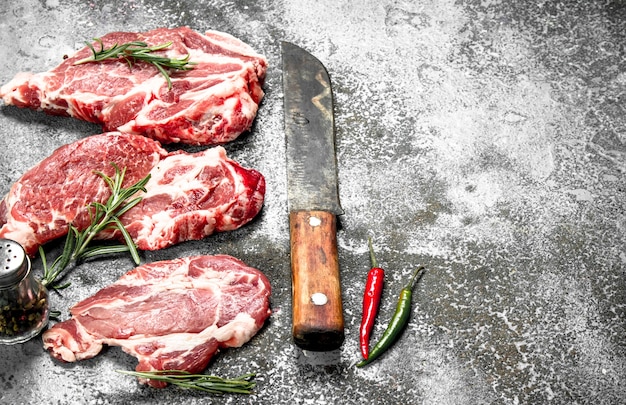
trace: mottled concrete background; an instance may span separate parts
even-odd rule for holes
[[[245,347],[220,353],[207,371],[228,377],[251,371],[259,373],[254,396],[217,398],[173,388],[157,390],[138,385],[134,379],[115,373],[115,369],[134,369],[136,360],[113,347],[94,359],[71,365],[59,365],[43,352],[40,339],[22,345],[0,348],[0,402],[10,404],[203,404],[207,403],[376,404],[611,404],[626,403],[626,49],[626,5],[624,1],[373,0],[353,1],[302,1],[24,0],[0,2],[0,82],[5,83],[19,71],[46,71],[89,39],[114,30],[146,30],[162,26],[188,25],[197,30],[218,29],[238,36],[270,60],[265,99],[252,132],[227,147],[231,157],[264,173],[268,182],[267,204],[258,220],[237,231],[141,256],[145,262],[199,253],[229,253],[264,271],[273,283],[273,314],[267,326]],[[327,65],[334,87],[341,200],[344,208],[339,237],[347,339],[340,351],[321,355],[301,352],[290,341],[291,307],[279,41],[288,40],[309,50]],[[415,290],[413,319],[399,343],[378,362],[365,369],[356,369],[362,291],[369,262],[366,242],[371,234],[378,256],[388,275],[376,336],[380,336],[400,290],[413,268],[423,263],[429,269]],[[57,147],[99,131],[98,126],[4,106],[0,108],[0,193],[6,193],[13,181]],[[85,264],[71,274],[72,287],[52,298],[65,317],[69,306],[113,281],[133,266],[129,258],[118,257]]]

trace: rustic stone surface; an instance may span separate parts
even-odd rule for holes
[[[268,181],[266,205],[259,219],[237,231],[141,255],[145,262],[201,253],[229,253],[264,271],[273,283],[271,322],[247,346],[219,354],[206,372],[226,376],[258,372],[258,386],[253,396],[215,398],[214,403],[360,404],[365,403],[463,404],[620,403],[626,398],[626,64],[626,4],[622,1],[389,1],[207,1],[115,0],[111,1],[27,0],[0,3],[1,84],[20,71],[45,71],[89,39],[113,30],[146,30],[162,26],[188,25],[197,30],[218,29],[235,35],[266,55],[271,64],[265,88],[267,93],[252,131],[227,147],[231,157],[264,173]],[[327,66],[334,86],[340,192],[344,212],[338,237],[347,339],[339,352],[319,354],[301,352],[290,342],[290,283],[279,41],[288,40],[309,50]],[[0,403],[119,404],[212,403],[204,394],[171,388],[157,390],[138,385],[134,379],[116,373],[115,369],[134,369],[135,359],[112,347],[94,359],[62,366],[42,351],[40,338],[19,346],[0,346]],[[0,193],[5,193],[20,175],[59,146],[99,131],[98,126],[3,105],[0,110]],[[418,264],[429,269],[415,289],[413,318],[398,344],[375,364],[356,370],[362,292],[369,263],[366,240],[372,235],[380,263],[388,273],[375,339],[381,334],[405,280]],[[119,257],[84,264],[70,275],[71,286],[60,295],[52,294],[54,307],[67,316],[67,307],[111,282],[133,266],[129,258]]]

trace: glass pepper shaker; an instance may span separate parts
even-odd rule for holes
[[[32,274],[30,261],[22,246],[13,240],[5,239],[0,239],[0,344],[13,344],[25,342],[34,337],[45,327],[48,321],[49,310],[48,293],[46,288]]]

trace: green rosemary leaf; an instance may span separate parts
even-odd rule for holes
[[[118,245],[104,246],[100,246],[90,247],[84,250],[81,254],[79,258],[77,258],[78,261],[82,261],[93,257],[112,254],[122,253],[130,251],[129,246],[125,245]]]
[[[120,217],[126,212],[135,206],[142,201],[143,197],[137,197],[129,201],[122,207],[118,209],[116,217]]]
[[[171,89],[172,87],[172,83],[169,75],[165,70],[160,63],[157,63],[153,62],[154,65],[157,69],[165,78],[168,84],[168,89]]]
[[[113,220],[116,225],[116,227],[122,234],[126,244],[126,246],[130,252],[132,257],[137,266],[140,262],[140,258],[138,253],[137,248],[132,238],[126,229],[117,217],[114,217]]]
[[[72,255],[76,244],[76,228],[70,225],[66,238],[62,254],[55,259],[50,267],[48,267],[43,248],[39,246],[39,252],[42,259],[42,263],[44,270],[44,274],[42,278],[42,285],[56,288],[53,284],[60,274],[70,263],[72,259]]]
[[[111,189],[112,193],[115,193],[116,184],[114,179],[118,176],[119,169],[116,164],[112,163],[113,168],[114,167],[116,171],[113,179],[108,176],[102,172],[100,171],[95,171],[95,170],[92,172],[102,178],[110,189]]]

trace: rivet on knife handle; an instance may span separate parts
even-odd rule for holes
[[[292,330],[294,342],[303,349],[315,351],[324,351],[338,349],[344,340],[344,325],[341,296],[339,267],[336,240],[336,217],[331,213],[323,211],[299,211],[290,213],[290,230],[293,298],[293,323]]]

